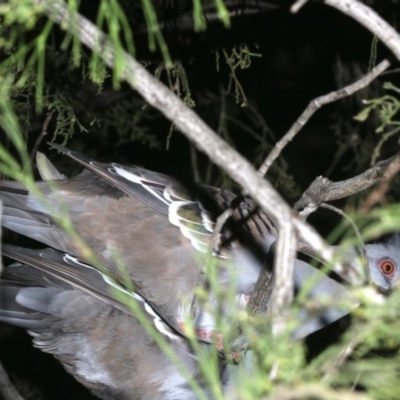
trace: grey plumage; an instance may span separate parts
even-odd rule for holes
[[[197,398],[180,371],[162,351],[132,312],[123,311],[112,303],[101,300],[87,290],[80,290],[47,272],[39,271],[29,266],[18,263],[6,268],[1,284],[1,303],[0,320],[29,329],[36,347],[52,354],[61,361],[68,372],[72,374],[102,399],[140,399],[145,398],[179,400],[193,399]],[[166,343],[171,346],[181,365],[187,372],[189,376],[195,376],[199,374],[198,366],[187,341],[177,335],[171,337],[164,335]],[[11,257],[14,251],[17,258],[24,253],[28,257],[40,253],[8,246],[5,253]],[[144,315],[152,322],[154,316],[145,310],[145,300],[141,302]],[[48,255],[62,259],[57,252],[46,251]],[[79,276],[79,265],[76,264],[75,276]],[[92,282],[86,281],[87,285],[93,286]],[[85,283],[83,273],[80,278]],[[146,368],[147,362],[151,368]],[[93,273],[90,278],[95,278]]]
[[[0,196],[4,204],[3,226],[36,240],[54,249],[39,251],[5,246],[4,253],[20,262],[7,270],[1,281],[2,293],[0,319],[30,329],[36,346],[55,355],[74,376],[101,397],[108,399],[120,398],[189,399],[195,396],[182,375],[156,345],[132,312],[114,291],[136,298],[148,319],[173,347],[189,374],[207,391],[201,379],[196,359],[184,336],[184,320],[192,317],[199,340],[210,343],[216,332],[214,317],[208,309],[217,308],[218,299],[211,287],[204,304],[199,304],[191,311],[187,306],[192,300],[202,267],[200,254],[207,252],[212,239],[215,217],[236,199],[229,191],[203,186],[187,186],[167,176],[138,168],[119,165],[98,163],[60,146],[52,145],[85,166],[86,170],[76,178],[67,181],[46,158],[39,156],[38,169],[47,181],[36,183],[44,198],[39,198],[15,182],[1,182]],[[219,285],[228,289],[236,281],[235,303],[223,305],[224,314],[228,317],[231,310],[245,307],[266,256],[277,235],[275,223],[255,206],[251,199],[243,198],[233,215],[236,221],[221,232],[219,249],[214,255]],[[338,300],[347,298],[347,289],[304,262],[296,260],[295,283],[298,289],[310,280],[314,282],[309,294],[316,302],[328,294]],[[301,338],[346,314],[348,309],[321,308],[313,315],[305,311],[301,317],[302,324],[293,334],[294,338]],[[382,273],[382,257],[378,258],[386,245],[367,245],[372,279],[386,290],[398,274]],[[101,271],[88,264],[92,259],[79,243],[63,231],[57,223],[60,215],[67,215],[79,236],[88,244],[105,271]],[[119,269],[118,261],[127,269],[129,283]],[[93,337],[99,344],[96,352],[87,337]],[[385,251],[385,257],[397,256]],[[108,348],[110,342],[119,344]]]

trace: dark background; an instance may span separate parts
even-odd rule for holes
[[[158,4],[159,19],[168,22],[164,32],[172,58],[181,62],[186,72],[192,96],[196,103],[195,109],[214,129],[218,128],[222,103],[226,104],[226,113],[241,121],[243,126],[258,130],[253,113],[250,117],[244,108],[237,104],[232,89],[228,94],[229,80],[229,69],[220,57],[220,70],[216,70],[216,52],[225,49],[229,53],[234,46],[247,45],[251,51],[263,55],[253,58],[250,68],[237,71],[237,76],[246,94],[249,104],[254,107],[277,139],[285,133],[312,99],[351,83],[367,71],[371,56],[372,35],[356,22],[319,2],[310,2],[296,15],[290,14],[287,1],[274,1],[276,9],[251,15],[239,15],[232,19],[232,29],[225,29],[219,21],[210,21],[207,31],[199,34],[183,27],[183,16],[189,5],[170,10]],[[139,96],[124,84],[119,92],[113,91],[111,81],[106,81],[101,94],[88,80],[82,80],[79,71],[67,69],[69,56],[58,48],[62,33],[55,31],[52,41],[53,56],[48,58],[46,82],[54,91],[62,91],[71,102],[81,124],[87,128],[89,132],[76,131],[72,138],[57,137],[55,140],[99,160],[142,165],[147,168],[186,178],[192,178],[190,146],[184,136],[175,130],[169,140],[170,122],[148,107],[144,117],[140,117],[143,103]],[[398,85],[399,75],[394,73],[382,77],[367,90],[352,98],[326,106],[319,110],[282,154],[287,163],[287,173],[293,177],[293,186],[280,186],[282,194],[292,205],[317,175],[328,175],[333,180],[341,180],[366,170],[371,158],[363,155],[363,148],[372,148],[380,138],[375,132],[377,119],[371,118],[363,125],[351,118],[362,109],[361,98],[378,97],[384,92],[380,84],[387,79]],[[70,377],[52,357],[32,348],[29,336],[24,331],[1,324],[0,329],[0,353],[2,362],[17,386],[27,399],[75,400],[91,398],[90,394]],[[158,52],[150,53],[142,14],[128,0],[123,3],[135,33],[136,56],[138,60],[150,62],[149,69],[153,72],[162,60]],[[259,145],[237,124],[229,124],[229,134],[237,149],[251,161],[256,159]],[[315,334],[307,341],[311,358],[325,347],[347,323],[342,321],[334,327]],[[396,28],[399,21],[399,3],[381,0],[368,3]],[[41,142],[39,149],[50,157],[65,174],[74,174],[80,169],[70,160],[49,149],[45,142],[51,135]],[[28,148],[32,149],[40,134],[47,110],[40,115],[32,114],[30,120],[26,121]],[[339,220],[325,211],[311,219],[325,236]],[[383,146],[382,159],[398,151],[397,137]],[[81,13],[94,20],[97,11],[91,1],[82,3]],[[207,158],[198,154],[200,174],[203,178],[208,167]],[[384,46],[378,43],[377,63],[390,55]],[[220,183],[219,171],[213,169],[210,184]],[[340,148],[347,149],[332,168],[333,162]],[[56,113],[47,129],[51,133],[56,127]],[[21,240],[6,231],[5,241]],[[118,123],[106,122],[110,115],[117,115]],[[152,135],[150,140],[134,132]],[[279,174],[275,172],[270,178],[277,181]],[[89,125],[95,117],[101,122]],[[122,123],[128,131],[122,134]],[[129,127],[136,117],[139,122]],[[399,64],[393,63],[392,69],[398,68]]]

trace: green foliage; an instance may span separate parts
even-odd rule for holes
[[[39,13],[39,7],[33,5],[30,0],[11,0],[6,3],[2,3],[0,6],[0,13],[2,16],[2,28],[16,24],[23,27],[28,30],[29,30],[35,27]],[[17,37],[16,33],[12,33],[12,36]]]
[[[380,120],[380,124],[375,131],[377,134],[381,134],[381,138],[375,148],[371,160],[371,165],[375,164],[381,152],[382,145],[393,136],[400,132],[400,118],[399,120],[400,101],[398,97],[391,95],[385,95],[378,98],[363,101],[367,106],[358,114],[353,118],[358,121],[363,122],[369,117],[372,112],[377,112]],[[391,90],[400,95],[400,89],[395,86],[390,82],[385,82],[383,88],[387,90]]]
[[[230,80],[227,92],[229,93],[233,83],[236,102],[241,104],[242,108],[243,107],[247,106],[247,98],[244,90],[237,75],[236,70],[238,69],[242,70],[251,67],[252,57],[261,57],[261,54],[251,52],[246,44],[238,48],[234,47],[230,54],[224,49],[222,49],[222,53],[224,57],[225,62],[228,66],[230,70]],[[220,70],[219,61],[220,56],[218,49],[216,52],[216,58],[217,70]]]
[[[172,62],[168,52],[167,46],[162,35],[157,19],[156,13],[154,8],[150,0],[142,0],[142,4],[145,17],[149,34],[149,47],[153,52],[156,48],[156,42],[158,42],[166,64],[169,68],[172,64]]]
[[[400,297],[397,290],[386,300],[380,295],[365,292],[358,296],[363,300],[361,305],[353,311],[353,324],[343,337],[341,342],[322,354],[305,369],[305,375],[318,371],[323,374],[325,382],[341,387],[357,386],[368,392],[373,399],[394,399],[398,397],[399,352],[400,346],[399,323]]]
[[[230,20],[229,13],[223,1],[224,0],[214,0],[217,8],[218,15],[221,21],[223,22],[226,27],[230,27]]]
[[[386,127],[382,133],[377,134],[377,130],[382,124],[381,116],[388,115],[385,110],[390,110],[394,103],[386,107],[384,101],[380,103],[379,99],[384,96],[382,86],[379,81],[373,81],[370,85],[351,96],[341,100],[341,110],[332,115],[333,123],[330,128],[335,134],[337,141],[337,150],[332,164],[324,174],[326,176],[330,176],[334,170],[337,172],[337,167],[339,163],[343,172],[351,171],[353,175],[360,173],[376,162],[377,159],[384,149],[383,146],[389,139],[394,137],[394,133],[389,133],[394,129],[390,124],[386,124]],[[335,66],[335,72],[337,83],[337,87],[343,87],[364,74],[366,72],[362,65],[355,62],[344,64],[339,60]],[[376,99],[369,104],[365,108],[366,99]],[[382,113],[379,112],[381,107]]]
[[[125,97],[97,113],[91,111],[86,104],[77,107],[74,94],[91,79],[94,83],[94,92],[102,94],[110,75],[114,89],[119,87],[124,65],[121,55],[123,51],[136,54],[132,31],[124,10],[117,0],[101,0],[96,18],[97,26],[107,33],[116,52],[115,68],[109,72],[97,52],[85,52],[77,36],[70,32],[64,33],[61,49],[54,48],[54,24],[42,18],[30,1],[13,0],[1,5],[0,46],[2,51],[0,69],[0,126],[10,142],[10,147],[0,142],[0,174],[22,182],[40,198],[34,185],[31,159],[27,145],[27,135],[36,114],[43,112],[54,116],[53,140],[61,134],[65,143],[77,131],[85,132],[95,125],[100,139],[115,131],[114,147],[119,148],[136,140],[152,148],[161,148],[160,138],[150,132],[146,124],[155,115],[144,102],[133,97]],[[218,329],[228,354],[231,344],[228,339],[233,325],[239,326],[252,351],[252,373],[248,372],[249,365],[241,364],[231,370],[236,377],[233,390],[235,398],[246,400],[261,398],[272,394],[278,386],[293,390],[307,383],[314,385],[322,380],[318,387],[321,393],[339,387],[348,395],[355,384],[375,398],[384,399],[396,398],[397,377],[399,373],[400,315],[400,297],[398,290],[386,300],[365,290],[354,291],[354,295],[362,305],[353,311],[353,326],[338,344],[330,347],[311,363],[307,363],[304,343],[291,341],[290,330],[297,326],[296,311],[300,308],[313,307],[300,296],[293,305],[293,316],[286,331],[281,336],[271,337],[269,315],[253,316],[232,310],[231,319],[224,319],[222,305],[234,305],[234,280],[228,290],[218,286],[217,267],[207,260],[199,260],[205,271],[208,288],[200,287],[196,294],[198,301],[204,304],[208,290],[212,290],[220,304],[215,313]],[[155,75],[167,82],[169,86],[190,107],[203,106],[208,119],[225,140],[234,145],[238,131],[245,134],[252,143],[253,152],[246,155],[257,167],[271,150],[276,139],[265,121],[247,97],[238,77],[238,71],[249,68],[254,57],[261,57],[246,46],[217,51],[217,69],[221,53],[230,72],[229,91],[233,87],[234,101],[223,93],[219,96],[205,91],[201,96],[194,97],[183,63],[172,60],[158,24],[156,10],[150,0],[142,0],[141,5],[147,22],[149,47],[152,51],[160,48],[164,61],[155,68]],[[399,101],[395,95],[385,95],[366,102],[366,108],[355,118],[361,122],[377,113],[382,121],[375,132],[382,135],[374,153],[373,160],[379,155],[382,144],[400,130],[398,119]],[[223,399],[219,383],[217,337],[213,346],[201,346],[195,333],[193,323],[189,318],[185,324],[185,332],[200,362],[203,379],[208,382],[215,399]],[[400,208],[396,205],[375,209],[367,215],[355,216],[364,238],[370,240],[399,228]],[[122,300],[128,303],[158,344],[181,370],[182,374],[186,373],[172,349],[148,321],[131,295],[132,286],[125,269],[115,253],[114,257],[123,278]],[[288,197],[298,198],[299,187],[289,173],[287,162],[281,157],[272,167],[269,174],[276,187]],[[354,131],[350,130],[338,138],[342,145],[336,163],[350,147],[361,158],[353,157],[355,162],[370,156],[374,144],[367,146]],[[226,175],[215,172],[211,163],[202,169],[197,165],[194,152],[193,164],[198,170],[199,180],[212,185],[228,187],[232,185]],[[88,246],[78,237],[65,212],[61,212],[58,223],[74,238],[93,265],[103,268]],[[206,29],[201,0],[192,0],[195,30]],[[226,27],[230,25],[229,14],[222,0],[214,0],[220,17]],[[201,399],[206,397],[195,381],[189,380]],[[343,223],[337,236],[347,237],[348,226]],[[79,12],[78,1],[69,0],[70,8]],[[387,83],[385,88],[398,93],[399,89]],[[351,348],[346,357],[340,358],[343,348]],[[69,62],[62,62],[62,54],[68,54]]]
[[[206,21],[203,14],[202,9],[202,5],[201,0],[193,0],[193,11],[194,27],[195,31],[199,32],[200,31],[206,30]]]
[[[99,55],[100,47],[88,54],[82,47],[73,27],[68,31],[62,33],[63,38],[60,48],[54,48],[55,27],[52,22],[40,18],[39,9],[27,1],[11,1],[0,8],[0,15],[4,15],[4,20],[0,28],[3,34],[0,38],[0,44],[4,49],[0,72],[14,77],[10,98],[13,103],[17,117],[25,132],[30,130],[37,115],[44,113],[51,116],[53,140],[59,135],[63,135],[63,144],[77,132],[87,132],[94,126],[98,126],[103,137],[107,137],[110,131],[116,132],[119,139],[117,145],[135,140],[154,148],[160,148],[160,140],[153,134],[148,134],[145,128],[137,125],[144,114],[140,108],[135,108],[133,120],[128,117],[132,114],[128,102],[121,101],[107,108],[106,115],[97,113],[85,104],[77,108],[76,103],[80,101],[77,95],[78,75],[85,86],[90,79],[97,87],[99,95],[103,90],[104,84],[110,73]],[[108,34],[116,54],[115,64],[111,74],[113,87],[118,89],[124,64],[121,57],[123,50],[135,55],[135,48],[131,26],[125,11],[117,0],[102,0],[99,4],[96,19],[97,26]],[[164,57],[164,63],[159,63],[155,71],[157,77],[165,76],[170,88],[176,92],[189,107],[195,106],[185,68],[179,61],[172,62],[158,24],[154,6],[150,0],[142,0],[140,7],[147,23],[150,50],[154,51],[158,45]],[[226,59],[232,74],[237,101],[242,97],[244,105],[247,101],[235,70],[250,67],[252,57],[260,55],[251,53],[245,45],[237,49]],[[223,2],[216,0],[215,4],[221,20],[228,26],[229,16]],[[195,1],[193,11],[196,23],[201,19],[201,3]],[[71,10],[79,12],[79,1],[70,0],[68,4]],[[172,125],[166,142],[168,147],[174,127]],[[58,60],[69,58],[63,65]],[[133,129],[127,134],[129,128]],[[74,76],[72,82],[70,76]]]
[[[0,81],[0,126],[7,134],[13,145],[17,151],[21,164],[17,162],[2,144],[0,144],[0,173],[4,175],[9,176],[16,180],[20,180],[31,175],[31,166],[29,157],[26,151],[26,146],[25,139],[21,133],[19,122],[12,108],[11,104],[8,100],[10,96],[11,86],[13,83],[12,78],[9,76]]]

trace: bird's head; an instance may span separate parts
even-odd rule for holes
[[[396,233],[386,242],[366,245],[366,250],[368,259],[371,281],[385,291],[389,291],[400,278],[400,234]]]

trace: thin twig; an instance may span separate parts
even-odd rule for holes
[[[285,135],[275,144],[274,148],[270,153],[262,165],[259,169],[259,173],[263,176],[266,174],[272,164],[279,156],[284,148],[295,136],[308,121],[313,114],[322,106],[333,102],[343,98],[347,97],[364,88],[369,84],[386,69],[390,66],[389,61],[384,60],[367,74],[352,84],[338,90],[319,97],[311,101],[307,107]]]
[[[338,214],[344,218],[350,223],[357,238],[364,251],[363,252],[363,253],[365,260],[367,259],[366,252],[365,253],[364,243],[360,232],[356,224],[353,219],[340,209],[331,205],[326,203],[323,203],[319,206],[322,208],[328,209]]]
[[[362,205],[360,209],[361,212],[366,213],[377,203],[382,201],[385,195],[389,188],[391,182],[396,175],[400,169],[400,159],[396,158],[393,163],[388,166],[385,176],[386,179],[382,181],[378,187],[372,191]]]
[[[400,68],[395,68],[390,70],[389,70],[382,73],[381,76],[384,76],[392,74],[398,74],[400,72]]]
[[[338,208],[326,203],[321,203],[320,206],[322,208],[328,209],[340,215],[348,221],[352,227],[353,231],[355,234],[359,243],[359,247],[361,250],[362,259],[363,271],[361,279],[365,276],[370,283],[371,281],[370,270],[368,267],[368,258],[366,250],[365,245],[360,232],[355,222],[344,212]],[[349,263],[349,268],[357,268]],[[362,272],[355,269],[355,273]],[[347,279],[348,274],[342,278]]]
[[[34,162],[37,151],[40,145],[44,138],[47,134],[47,131],[48,127],[53,115],[53,112],[50,112],[46,117],[46,118],[42,126],[42,130],[35,143],[32,151],[30,155],[30,157],[32,165],[34,165]]]

